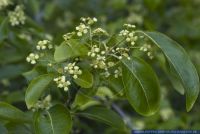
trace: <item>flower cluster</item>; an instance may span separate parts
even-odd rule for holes
[[[32,38],[29,34],[23,33],[22,33],[18,35],[18,37],[25,40],[30,41],[32,40]]]
[[[31,63],[32,64],[36,64],[36,62],[39,58],[39,55],[38,54],[30,53],[28,57],[27,56],[26,61]]]
[[[85,18],[83,17],[79,20],[81,20],[81,22],[78,26],[77,25],[75,29],[77,30],[70,33],[67,33],[63,35],[64,40],[67,41],[73,37],[75,35],[79,36],[79,37],[83,36],[83,35],[88,33],[90,30],[90,25],[95,24],[93,23],[97,22],[97,19],[95,18],[91,18],[89,17]],[[100,30],[102,31],[99,32],[103,32],[105,35],[105,31]],[[98,32],[98,31],[99,30],[95,31]]]
[[[124,24],[124,28],[125,27],[129,29],[135,29],[137,27],[135,25],[129,24]]]
[[[140,51],[146,52],[148,57],[151,59],[153,59],[153,55],[151,51],[151,45],[147,44],[144,44],[144,45],[140,47]]]
[[[117,53],[119,55],[118,58],[121,59],[124,57],[128,59],[129,61],[130,59],[130,57],[128,53],[129,53],[130,49],[122,47],[117,47],[113,52]]]
[[[77,76],[82,74],[82,69],[81,71],[78,65],[77,67],[75,61],[74,63],[70,63],[65,67],[64,68],[65,72],[67,72],[71,75],[73,75],[73,78],[76,79],[79,77]]]
[[[34,110],[33,108],[34,112],[36,109],[44,109],[48,110],[52,105],[51,104],[51,95],[47,95],[43,100],[39,100],[34,106]]]
[[[101,69],[105,71],[102,73],[105,77],[109,77],[112,74],[110,68],[114,67],[116,64],[112,59],[113,56],[119,58],[117,59],[122,59],[124,57],[130,60],[130,58],[129,54],[128,54],[130,50],[129,48],[121,47],[110,47],[106,46],[102,47],[95,45],[93,45],[88,53],[88,56],[92,59],[91,66],[96,69]],[[119,78],[117,77],[121,76],[121,71],[118,67],[113,73],[115,78]]]
[[[41,40],[43,41],[39,41],[36,47],[37,50],[45,50],[46,48],[50,49],[54,48],[53,47],[50,41],[48,40]]]
[[[108,36],[108,34],[105,30],[101,28],[99,28],[95,29],[92,33],[94,35],[104,35]]]
[[[135,45],[135,41],[136,42],[138,38],[137,34],[136,36],[134,31],[130,31],[126,29],[121,31],[120,30],[119,36],[121,36],[125,37],[126,42],[130,43],[131,45]],[[131,26],[132,26],[132,25],[131,24]]]
[[[91,49],[88,53],[88,56],[94,57],[100,52],[100,48],[98,47],[96,46],[98,45],[94,45],[94,47],[93,45]]]
[[[103,55],[97,55],[96,59],[95,59],[91,65],[92,66],[95,68],[103,69],[107,70],[106,59],[107,58]]]
[[[39,51],[42,50],[44,50],[48,48],[48,49],[52,49],[53,47],[52,43],[50,42],[52,41],[46,40],[42,40],[38,42],[36,46],[37,51],[38,50],[38,54],[33,54],[35,53],[28,54],[30,55],[26,58],[27,62],[30,62],[32,64],[36,64],[36,61],[40,58],[44,56],[44,53],[40,53]]]
[[[12,4],[11,0],[0,0],[0,10],[8,6],[8,5]]]
[[[56,83],[58,88],[64,88],[64,91],[68,91],[69,87],[68,89],[69,85],[71,85],[71,82],[70,81],[66,81],[66,77],[64,76],[59,76],[61,77],[54,78],[54,80]]]
[[[114,77],[117,78],[121,76],[122,76],[122,70],[119,66],[118,69],[117,68],[114,72]]]
[[[80,23],[80,25],[76,27],[77,32],[77,36],[82,36],[84,34],[88,33],[88,29],[89,27],[82,23]]]
[[[93,17],[94,18],[86,17],[88,18],[82,17],[80,20],[84,23],[90,25],[91,25],[97,22],[97,18]]]
[[[95,46],[92,46],[90,51],[88,52],[88,56],[92,57],[90,58],[94,58],[94,59],[91,65],[92,66],[95,68],[106,69],[107,68],[106,61],[106,56],[105,58],[106,51],[99,49],[101,48],[96,46],[98,45],[93,45]]]
[[[75,34],[75,32],[70,32],[72,33],[67,33],[63,35],[64,40],[67,41],[72,38]]]
[[[14,11],[10,11],[8,14],[9,18],[9,20],[12,26],[15,26],[20,24],[24,24],[26,19],[25,14],[23,10],[23,7],[19,5],[17,6],[16,7]]]

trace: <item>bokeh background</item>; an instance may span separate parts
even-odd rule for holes
[[[39,40],[45,38],[53,38],[55,44],[62,40],[62,35],[72,30],[79,22],[80,17],[95,17],[99,20],[98,24],[111,33],[118,31],[121,26],[125,23],[135,24],[138,29],[149,31],[158,31],[163,33],[175,40],[184,47],[189,54],[200,75],[200,0],[16,0],[13,4],[19,4],[24,6],[24,10],[27,17],[26,24],[14,27],[4,21],[7,17],[7,10],[13,10],[12,6],[5,10],[0,10],[0,101],[5,101],[14,105],[21,109],[26,110],[24,99],[25,90],[27,86],[27,82],[22,75],[25,72],[31,69],[31,66],[26,63],[25,58],[31,51],[37,42]],[[159,76],[161,82],[162,98],[161,108],[155,115],[148,117],[144,117],[137,114],[126,101],[122,99],[117,102],[124,111],[127,117],[136,129],[200,129],[200,101],[199,97],[192,111],[186,113],[185,106],[185,97],[181,95],[174,89],[177,88],[182,88],[175,80],[169,77],[161,70],[163,62],[162,61],[155,63],[152,60],[152,64]],[[113,129],[103,124],[85,119],[84,118],[82,124],[77,124],[85,134],[92,134],[92,132],[109,134],[116,133]]]

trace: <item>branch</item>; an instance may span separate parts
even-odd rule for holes
[[[125,123],[126,125],[127,123],[127,125],[131,130],[133,127],[131,120],[119,106],[114,103],[112,103],[111,106],[123,119]]]

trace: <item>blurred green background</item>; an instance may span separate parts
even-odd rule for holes
[[[79,22],[80,17],[94,17],[98,18],[99,24],[111,33],[118,31],[121,26],[125,23],[135,24],[138,29],[149,31],[158,31],[163,33],[175,40],[184,47],[189,54],[200,75],[200,0],[47,0],[17,0],[13,2],[15,5],[20,4],[24,6],[24,10],[27,17],[26,24],[14,27],[10,26],[5,20],[7,17],[7,11],[13,9],[12,6],[4,10],[0,10],[0,101],[6,101],[16,106],[21,109],[26,110],[26,107],[24,101],[24,93],[27,83],[21,74],[31,69],[31,66],[28,65],[25,60],[26,56],[30,53],[38,40],[45,38],[54,38],[54,43],[56,44],[62,40],[62,35],[72,30]],[[126,101],[120,100],[117,102],[126,114],[128,119],[133,123],[135,129],[200,129],[200,100],[199,97],[193,109],[188,114],[185,109],[185,98],[177,92],[174,88],[180,88],[176,82],[171,83],[172,79],[166,76],[165,72],[161,71],[162,65],[162,60],[158,63],[154,63],[152,60],[152,65],[156,70],[161,82],[162,92],[162,100],[161,107],[157,114],[149,117],[143,117],[137,114]],[[109,134],[115,133],[113,129],[103,124],[85,119],[82,119],[85,124],[77,124],[79,127],[82,133],[92,134],[92,132]]]

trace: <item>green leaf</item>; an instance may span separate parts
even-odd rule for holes
[[[70,113],[67,108],[66,108],[62,105],[57,105],[53,107],[48,111],[42,112],[41,111],[36,114],[34,120],[34,128],[36,133],[39,134],[69,134],[72,128],[72,121]]]
[[[91,97],[89,97],[83,93],[79,91],[76,95],[75,101],[73,102],[73,106],[71,107],[77,108],[81,110],[85,110],[85,109],[94,105],[99,105],[100,103],[100,102],[96,100]]]
[[[29,81],[30,81],[36,77],[38,77],[38,76],[43,74],[47,72],[45,67],[41,66],[37,66],[35,67],[30,71],[23,73],[23,76]]]
[[[180,80],[176,74],[172,65],[170,65],[170,64],[167,60],[165,56],[162,54],[158,54],[156,55],[161,67],[162,68],[169,79],[175,90],[181,94],[182,95],[184,95],[185,90],[184,89],[181,83],[180,84]]]
[[[109,109],[102,107],[98,106],[94,106],[92,107],[91,107],[79,113],[78,114],[85,117],[99,121],[111,126],[115,128],[124,130],[125,129],[125,125],[123,121],[120,116],[113,111]]]
[[[109,88],[104,86],[100,86],[97,91],[96,93],[96,97],[97,96],[103,99],[109,98],[110,99],[114,99],[114,97],[115,97],[113,93]]]
[[[83,72],[80,76],[79,75],[77,79],[74,79],[74,81],[75,83],[83,88],[91,88],[93,85],[93,75],[88,71],[83,71]]]
[[[8,132],[8,131],[4,125],[0,123],[0,132],[3,134],[7,134]]]
[[[10,92],[8,96],[7,96],[5,100],[7,100],[5,101],[11,104],[13,103],[24,102],[25,92],[21,90],[18,90]]]
[[[0,119],[3,119],[15,122],[28,122],[30,121],[28,117],[27,117],[25,113],[22,112],[22,111],[11,105],[3,102],[0,102]]]
[[[20,123],[22,124],[18,123],[15,123],[11,122],[13,123],[8,123],[5,125],[8,131],[8,134],[33,134],[32,130],[32,126],[28,124],[24,124]]]
[[[113,36],[109,36],[111,37],[107,40],[106,45],[108,46],[112,46],[118,43],[119,42],[120,42],[118,38],[120,37],[116,35],[111,35]]]
[[[0,79],[7,79],[14,78],[19,76],[24,72],[28,70],[28,66],[27,66],[23,64],[6,64],[8,65],[2,66],[0,68]]]
[[[67,59],[79,56],[86,56],[88,51],[87,47],[83,44],[81,44],[77,42],[75,41],[77,40],[71,40],[67,42],[63,42],[60,46],[56,47],[54,55],[54,58],[56,62],[61,62],[67,60]]]
[[[143,115],[148,116],[153,114],[158,110],[160,102],[160,90],[158,80],[156,75],[150,66],[145,62],[141,59],[132,56],[131,60],[123,59],[121,60],[123,64],[123,68],[122,71],[123,77],[122,75],[124,85],[125,93],[129,102],[137,112]]]
[[[162,0],[144,0],[144,4],[151,10],[154,10],[160,6],[163,2]]]
[[[123,96],[124,92],[123,88],[124,89],[123,81],[122,83],[122,78],[121,77],[117,78],[113,77],[109,77],[105,82],[106,82],[106,84],[108,87],[110,89],[116,94],[114,95]]]
[[[0,25],[0,43],[6,38],[7,38],[9,30],[8,25],[8,18],[7,18],[5,19],[4,19]]]
[[[20,51],[17,50],[17,49],[10,47],[12,48],[7,49],[6,47],[1,47],[3,48],[0,48],[1,53],[0,54],[0,64],[6,64],[15,63],[21,60],[24,60],[25,54]]]
[[[173,66],[182,83],[183,87],[185,88],[186,100],[186,107],[187,111],[190,111],[194,104],[198,96],[199,92],[199,79],[198,74],[196,70],[189,57],[183,48],[177,43],[163,34],[154,32],[141,32],[160,48],[167,58],[168,62]]]
[[[31,81],[31,82],[28,87],[26,91],[25,97],[25,101],[27,106],[29,109],[34,106],[34,105],[38,100],[42,94],[45,90],[46,88],[50,83],[53,79],[53,75],[51,74],[44,74],[46,75],[42,75],[38,77],[37,77]]]

